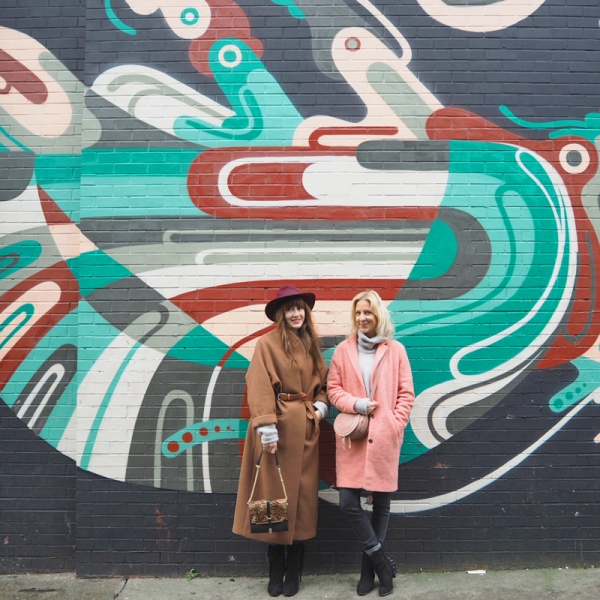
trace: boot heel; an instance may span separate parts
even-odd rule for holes
[[[296,543],[287,547],[286,568],[286,573],[283,588],[283,592],[284,596],[288,597],[296,595],[299,589],[299,586],[303,569],[304,551],[304,543]]]

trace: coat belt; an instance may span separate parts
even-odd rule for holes
[[[315,409],[313,403],[313,396],[309,396],[305,393],[290,394],[286,393],[277,393],[277,400],[289,402],[292,401],[300,401],[304,402],[307,412],[311,414],[315,424],[317,435],[319,432],[319,419],[317,418]]]

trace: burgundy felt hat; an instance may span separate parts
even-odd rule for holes
[[[309,307],[311,309],[313,308],[316,300],[315,294],[308,292],[300,292],[294,285],[285,285],[278,290],[276,297],[267,304],[265,308],[265,314],[271,321],[275,322],[276,318],[276,312],[280,304],[285,300],[292,297],[301,297]]]

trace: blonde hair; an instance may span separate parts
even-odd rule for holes
[[[284,349],[290,360],[290,366],[295,360],[291,349],[290,334],[292,334],[292,330],[287,323],[284,316],[286,311],[294,307],[303,308],[305,312],[305,319],[298,332],[294,332],[299,336],[307,354],[312,358],[314,372],[318,373],[326,366],[321,352],[320,341],[312,317],[312,312],[310,308],[302,298],[296,296],[284,300],[276,309],[276,318],[277,330],[281,338]]]
[[[378,293],[373,290],[367,290],[356,295],[352,301],[350,320],[350,332],[348,337],[357,335],[358,327],[356,323],[356,306],[362,299],[370,303],[371,311],[377,320],[377,335],[383,337],[392,338],[395,328],[392,322],[390,314]]]

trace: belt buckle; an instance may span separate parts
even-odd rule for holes
[[[277,398],[279,401],[283,401],[286,399],[281,397],[283,396],[287,396],[287,394],[283,393],[278,393]]]

